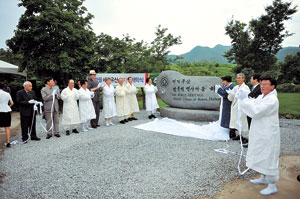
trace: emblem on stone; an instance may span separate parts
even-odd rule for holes
[[[160,79],[160,83],[159,83],[161,87],[167,87],[169,84],[169,80],[167,76],[165,76]]]

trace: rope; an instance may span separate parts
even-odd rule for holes
[[[224,148],[218,149],[214,149],[214,151],[221,153],[227,154],[231,154],[240,156],[239,159],[237,167],[238,171],[240,175],[244,175],[250,168],[248,168],[243,171],[241,171],[240,165],[243,157],[245,157],[247,156],[243,154],[244,148],[243,150],[242,135],[241,131],[242,127],[242,124],[240,119],[242,115],[242,112],[240,108],[239,98],[237,102],[238,104],[238,124],[239,128],[238,130],[240,141],[240,145],[241,149],[240,153],[233,152],[228,150],[228,149],[230,146],[228,145],[228,141],[226,141],[226,147]]]

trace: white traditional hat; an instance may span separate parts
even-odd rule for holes
[[[96,74],[95,70],[90,70],[89,75],[96,75]]]

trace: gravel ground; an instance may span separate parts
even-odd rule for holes
[[[224,142],[215,142],[169,135],[135,129],[131,127],[148,121],[145,111],[141,111],[137,116],[139,120],[131,122],[125,125],[117,124],[117,120],[115,120],[116,125],[112,127],[106,127],[102,126],[98,129],[67,136],[61,131],[62,138],[53,137],[49,140],[45,140],[45,134],[38,129],[42,141],[14,145],[11,149],[6,149],[0,164],[0,173],[4,173],[5,177],[0,187],[0,198],[18,199],[23,198],[104,198],[190,198],[202,196],[214,196],[224,183],[236,179],[246,179],[257,174],[253,171],[248,172],[243,176],[239,176],[237,170],[238,156],[216,153],[213,149],[226,147]],[[300,120],[281,120],[281,154],[300,154],[299,136]],[[231,151],[239,152],[239,142],[229,141]],[[20,140],[20,133],[14,138]]]

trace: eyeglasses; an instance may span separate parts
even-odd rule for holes
[[[262,86],[268,86],[272,84],[270,84],[259,84]]]

